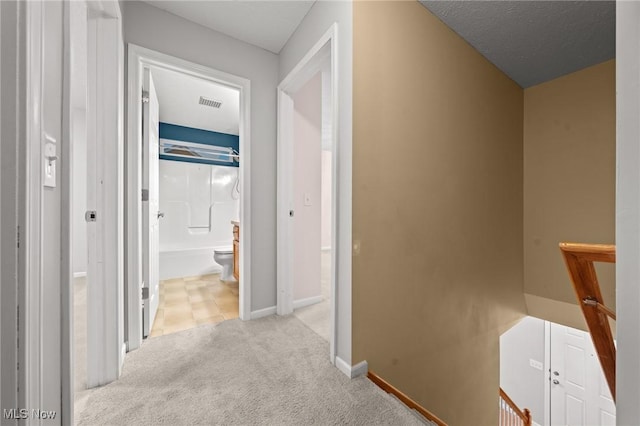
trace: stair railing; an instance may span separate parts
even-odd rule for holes
[[[614,311],[607,307],[604,303],[593,262],[615,263],[616,257],[615,245],[560,243],[560,248],[563,254],[579,304],[584,316],[595,348],[612,396],[615,402],[615,390],[616,350],[609,319],[616,319]]]
[[[499,426],[532,426],[532,419],[530,411],[526,408],[522,410],[515,404],[502,388],[499,389]]]

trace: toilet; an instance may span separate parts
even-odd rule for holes
[[[223,281],[235,281],[235,277],[233,275],[233,247],[214,248],[214,261],[223,267],[220,278]]]

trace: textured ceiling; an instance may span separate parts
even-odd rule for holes
[[[615,2],[611,1],[421,1],[422,4],[506,74],[524,88],[538,84],[610,59],[615,58]]]
[[[151,71],[160,106],[159,110],[160,121],[183,126],[237,135],[239,131],[239,91],[201,79],[161,68],[152,67]],[[222,106],[218,109],[198,104],[201,96],[222,102]]]
[[[265,49],[277,54],[288,40],[312,6],[315,0],[311,1],[298,0],[292,1],[279,1],[265,0],[257,1],[235,0],[231,1],[147,0],[145,2],[173,14],[243,41]]]

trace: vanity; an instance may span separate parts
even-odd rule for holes
[[[230,221],[233,226],[233,275],[235,279],[239,281],[239,230],[240,226],[239,221]]]

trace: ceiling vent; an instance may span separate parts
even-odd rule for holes
[[[199,100],[199,104],[202,105],[211,107],[216,108],[220,108],[223,102],[207,98],[201,96]]]

